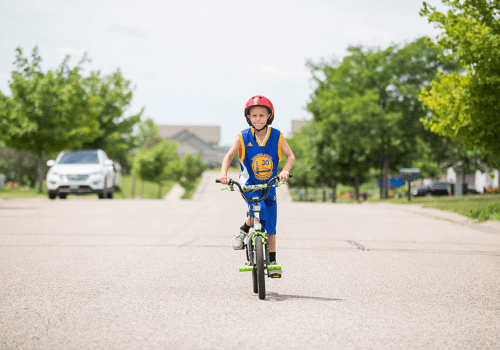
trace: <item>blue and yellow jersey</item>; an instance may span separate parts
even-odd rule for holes
[[[283,139],[283,135],[279,130],[268,127],[266,136],[262,143],[254,134],[255,132],[253,128],[246,129],[239,133],[240,143],[240,148],[238,152],[241,170],[242,172],[239,177],[239,183],[242,185],[263,184],[268,182],[271,177],[278,175],[278,165],[282,158],[281,149],[281,144]],[[274,196],[275,188],[271,188],[269,197]]]

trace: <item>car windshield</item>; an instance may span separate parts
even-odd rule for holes
[[[98,156],[97,152],[93,151],[84,151],[80,152],[72,152],[64,154],[63,156],[58,163],[59,164],[99,164]]]

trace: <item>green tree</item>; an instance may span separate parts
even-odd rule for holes
[[[201,176],[204,171],[206,170],[207,166],[202,160],[199,154],[187,154],[182,157],[180,179],[180,184],[186,191],[191,190],[194,188],[197,178]]]
[[[433,113],[422,119],[425,126],[435,133],[449,137],[460,142],[468,149],[482,149],[494,159],[500,159],[500,14],[500,2],[496,0],[442,0],[449,8],[447,13],[440,12],[425,2],[420,14],[427,17],[436,27],[444,30],[436,39],[436,46],[446,51],[448,55],[443,55],[443,59],[455,59],[464,67],[465,73],[440,74],[432,84],[430,90],[422,89],[421,98],[424,103]]]
[[[178,174],[177,167],[178,165],[177,144],[169,139],[163,140],[161,138],[157,137],[148,142],[134,155],[133,166],[134,173],[138,175],[141,180],[153,182],[158,184],[158,197],[161,198],[161,189],[165,182],[165,181],[170,180],[178,181]]]
[[[37,46],[32,51],[32,60],[23,57],[21,48],[17,48],[16,64],[18,69],[12,72],[12,79],[10,83],[11,98],[0,93],[0,134],[6,146],[19,150],[29,151],[38,157],[39,192],[42,192],[44,172],[43,156],[52,155],[69,148],[79,148],[86,142],[91,141],[98,130],[99,124],[96,118],[98,107],[93,99],[89,98],[80,73],[81,67],[87,58],[84,57],[77,66],[70,68],[68,64],[69,57],[65,58],[57,70],[42,73],[40,66],[41,58],[38,53]]]
[[[159,132],[158,127],[157,127],[152,119],[149,118],[144,121],[139,123],[138,126],[137,143],[140,147],[148,141],[158,136],[159,136]]]
[[[418,100],[420,90],[431,82],[438,70],[446,71],[455,70],[456,66],[451,63],[442,64],[438,60],[440,50],[427,44],[424,37],[402,47],[392,46],[384,50],[359,47],[349,47],[349,54],[341,62],[334,59],[331,63],[309,64],[315,80],[318,85],[311,98],[308,108],[318,125],[319,135],[317,145],[318,162],[322,168],[319,172],[328,176],[336,175],[337,181],[358,184],[364,181],[368,169],[380,167],[380,182],[384,183],[385,193],[381,193],[381,198],[388,197],[388,189],[389,171],[395,172],[401,167],[407,167],[425,156],[416,152],[416,145],[426,141],[429,133],[418,120],[426,114]]]
[[[5,174],[10,181],[14,181],[22,185],[26,185],[32,187],[36,186],[38,179],[37,172],[38,162],[38,158],[30,152],[24,151],[17,151],[11,148],[0,147],[0,173]]]
[[[316,186],[317,178],[317,171],[314,160],[316,159],[314,154],[315,150],[314,143],[318,135],[314,121],[310,121],[305,125],[303,126],[290,138],[286,140],[292,150],[296,158],[292,172],[293,177],[288,180],[291,186],[298,187],[311,187]],[[279,172],[282,170],[285,164],[285,158],[279,163]]]
[[[117,161],[121,164],[124,169],[130,169],[129,158],[129,153],[136,145],[135,138],[132,134],[134,126],[139,123],[142,111],[132,116],[124,117],[125,110],[129,105],[133,96],[129,81],[123,78],[119,69],[111,75],[101,77],[100,71],[91,73],[90,76],[84,79],[84,83],[90,97],[94,102],[98,110],[97,119],[99,123],[99,129],[94,138],[80,146],[84,149],[102,149],[107,153],[108,157]]]

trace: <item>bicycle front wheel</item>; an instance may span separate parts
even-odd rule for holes
[[[254,266],[254,268],[252,271],[252,279],[253,291],[256,295],[258,292],[258,285],[257,270]],[[249,261],[255,262],[255,256],[254,251],[253,251],[249,249],[249,244],[246,245],[247,254],[247,258],[249,262],[251,262]]]
[[[262,238],[260,235],[255,238],[255,245],[257,274],[258,290],[259,299],[265,299],[266,296],[265,283],[264,252],[264,248]]]

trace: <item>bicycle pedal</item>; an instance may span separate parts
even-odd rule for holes
[[[270,273],[269,276],[271,278],[280,278],[282,277],[281,273],[280,273],[272,272],[274,273]]]
[[[249,266],[245,265],[246,266],[240,266],[239,269],[240,272],[251,271],[253,271],[253,266]]]
[[[277,264],[279,265],[267,265],[267,269],[270,270],[281,270],[281,265]]]

